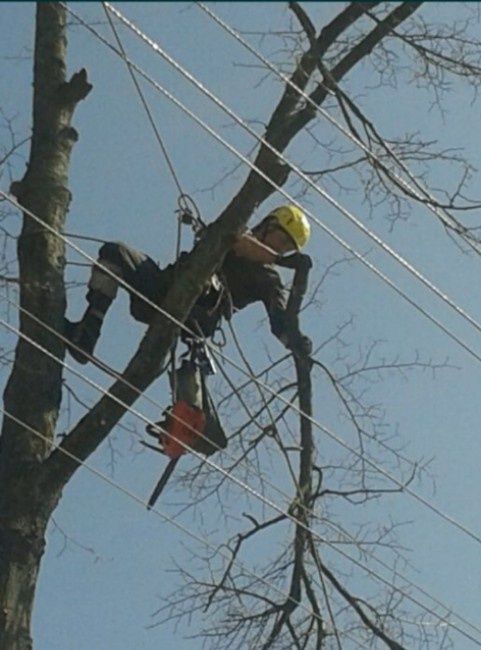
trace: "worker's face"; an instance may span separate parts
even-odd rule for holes
[[[270,226],[267,231],[264,238],[264,243],[279,254],[282,255],[295,251],[296,247],[292,239],[283,229],[276,226]]]

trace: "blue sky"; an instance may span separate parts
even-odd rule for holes
[[[346,346],[326,344],[319,357],[340,375],[374,344],[373,360],[427,361],[445,368],[383,373],[375,383],[365,380],[366,399],[385,412],[386,433],[408,458],[432,459],[429,471],[413,488],[472,530],[480,534],[479,409],[479,364],[356,261],[341,263],[322,285],[318,306],[303,313],[303,327],[318,345],[327,340],[341,323],[354,319],[342,334]],[[37,650],[152,649],[160,647],[200,648],[200,640],[187,638],[198,630],[197,624],[151,628],[152,614],[179,579],[171,571],[175,559],[187,563],[192,572],[200,568],[188,550],[199,545],[82,469],[67,487],[54,520],[71,539],[64,549],[62,534],[52,526],[39,584],[33,630]],[[69,72],[86,66],[94,91],[77,109],[74,122],[80,137],[73,153],[69,185],[73,195],[67,230],[101,238],[127,241],[163,263],[172,262],[175,243],[177,195],[123,63],[78,26],[69,32]],[[186,3],[122,3],[120,9],[260,132],[282,90],[279,80],[266,78],[250,56],[194,6]],[[403,493],[359,507],[331,501],[328,507],[333,520],[353,532],[359,526],[403,522],[397,533],[411,563],[402,572],[475,623],[480,620],[481,563],[477,544]],[[396,87],[375,88],[372,66],[363,63],[343,85],[387,137],[417,131],[427,140],[436,140],[441,148],[463,147],[476,168],[480,166],[478,140],[479,104],[472,102],[472,90],[455,81],[445,103],[445,115],[430,106],[429,96],[401,71]],[[342,192],[331,183],[325,188],[476,318],[480,319],[479,259],[461,253],[428,210],[414,206],[408,220],[390,228],[383,205],[369,213],[361,182],[349,175],[354,191]],[[216,216],[246,177],[244,166],[217,183],[238,161],[162,97],[146,86],[146,92],[184,188],[195,198],[207,222]],[[34,11],[33,3],[1,4],[0,105],[21,138],[29,133],[31,98],[31,60],[23,48],[32,46]],[[407,292],[481,354],[480,336],[342,218],[337,211],[309,189],[304,199],[310,210],[376,264]],[[272,514],[232,485],[223,494],[226,511],[221,511],[215,498],[180,515],[181,505],[189,501],[187,487],[173,483],[159,505],[193,530],[217,543],[224,538],[227,521],[231,535],[242,529],[241,512]],[[161,458],[143,451],[135,435],[119,428],[88,462],[139,496],[147,496],[163,466]],[[144,45],[122,30],[125,45],[132,58],[245,154],[254,141]],[[99,357],[121,369],[135,349],[145,328],[128,316],[128,302],[122,294],[109,315],[98,350]],[[277,3],[222,3],[211,6],[232,25],[247,32],[285,29],[291,18],[285,4]],[[254,307],[237,317],[234,324],[253,367],[260,368],[283,352],[269,332],[261,308]],[[352,446],[357,440],[326,380],[318,372],[315,382],[315,417]],[[314,283],[334,261],[343,259],[345,253],[315,227],[309,249],[315,263]],[[288,149],[288,157],[304,169],[322,168],[327,156],[309,138],[301,137]],[[267,536],[243,558],[253,567],[290,537],[285,529],[279,539]],[[452,23],[460,11],[454,3],[429,3],[419,12],[427,21],[439,16]],[[317,431],[318,461],[329,465],[342,457],[339,446]],[[340,3],[310,3],[305,7],[319,26],[339,12]],[[280,463],[265,453],[262,467],[285,491],[292,489]],[[433,187],[453,187],[454,167],[434,165],[429,170]],[[272,60],[282,60],[278,40],[247,35]],[[83,286],[70,290],[68,316],[77,319],[85,307]],[[72,6],[89,20],[105,20],[100,4],[74,2]],[[98,398],[95,390],[72,378],[74,392],[91,404]],[[163,405],[169,401],[164,380],[151,387],[148,394]],[[86,267],[68,266],[68,280],[85,283],[89,275]],[[317,133],[325,141],[343,139],[321,118]],[[158,410],[141,399],[136,407],[148,417],[158,418]],[[83,413],[75,403],[63,419],[66,428]],[[79,368],[104,387],[110,384],[95,368]],[[387,468],[392,460],[373,444],[368,450]],[[276,195],[254,215],[259,218],[284,199]],[[370,591],[356,571],[352,583],[360,595]],[[325,554],[341,572],[351,569],[331,551]],[[475,646],[465,639],[454,635],[454,648],[465,650]],[[142,434],[143,424],[129,415],[122,422]],[[16,178],[22,175],[24,160],[15,158]],[[18,217],[11,216],[7,228],[18,231]],[[96,255],[96,244],[84,243],[87,253]],[[473,174],[472,195],[479,187],[477,171]],[[2,190],[9,188],[6,174],[0,180]],[[295,192],[301,189],[299,180],[287,187]],[[217,377],[214,390],[227,392]],[[12,345],[13,339],[5,334],[2,346]],[[68,260],[79,263],[81,257],[71,252]],[[184,248],[191,244],[190,234],[184,234]],[[231,343],[226,353],[238,358]],[[243,418],[234,412],[230,425]]]

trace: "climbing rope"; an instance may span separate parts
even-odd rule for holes
[[[180,195],[184,194],[173,164],[158,128],[156,124],[151,110],[128,59],[117,30],[105,2],[101,3],[120,51],[125,62],[130,75],[153,130],[157,141],[162,152],[169,170]]]
[[[191,225],[197,236],[201,228],[205,226],[203,222],[198,208],[194,201],[183,189],[178,175],[176,171],[171,157],[154,118],[152,111],[147,101],[130,62],[106,3],[102,2],[103,8],[112,31],[135,88],[146,113],[149,122],[152,128],[160,149],[178,192],[178,208],[176,211],[178,222],[178,226],[176,250],[176,262],[180,254],[181,236],[181,225],[186,224]]]
[[[156,123],[151,109],[147,101],[133,69],[128,59],[126,52],[106,3],[102,2],[104,11],[135,88],[146,113],[147,117],[178,192],[178,207],[175,211],[177,218],[177,231],[175,253],[174,282],[177,274],[177,265],[181,253],[182,225],[189,225],[193,228],[195,239],[198,239],[205,225],[201,217],[199,209],[192,198],[184,192],[178,175],[175,170],[173,162]],[[177,339],[172,346],[170,362],[171,368],[171,389],[174,402],[177,391],[176,378],[176,358]]]

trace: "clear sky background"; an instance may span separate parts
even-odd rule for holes
[[[388,372],[365,382],[366,398],[385,412],[386,432],[409,459],[432,459],[428,473],[412,487],[442,510],[481,536],[480,407],[481,365],[398,296],[357,261],[341,263],[323,284],[318,305],[303,313],[302,324],[317,346],[331,337],[339,325],[354,317],[342,335],[347,347],[326,343],[318,357],[340,375],[375,343],[372,361],[419,361],[447,367]],[[121,650],[201,647],[201,640],[187,638],[198,631],[199,618],[188,625],[149,628],[164,595],[179,582],[171,570],[176,559],[194,572],[199,568],[188,550],[201,546],[81,468],[67,488],[54,517],[59,528],[51,526],[37,594],[33,631],[36,650]],[[67,230],[104,239],[124,240],[165,264],[174,260],[177,194],[122,61],[78,25],[69,30],[68,71],[86,67],[94,90],[77,108],[74,123],[80,137],[72,156],[70,187],[73,196]],[[260,132],[283,89],[279,79],[265,76],[255,60],[196,7],[186,3],[140,3],[122,3],[120,9]],[[481,554],[478,544],[403,493],[361,507],[330,501],[331,517],[348,529],[400,521],[398,538],[410,562],[402,572],[477,625],[481,619]],[[342,83],[387,138],[416,131],[442,148],[463,148],[476,169],[480,167],[479,142],[480,106],[469,87],[453,81],[441,115],[426,93],[401,72],[397,84],[376,88],[372,65],[366,61]],[[385,204],[370,212],[359,178],[346,175],[351,193],[328,183],[325,188],[477,319],[481,319],[480,258],[463,254],[446,235],[432,213],[418,206],[391,230]],[[206,222],[216,217],[247,176],[244,165],[222,180],[238,161],[163,97],[144,86],[184,189],[194,197]],[[31,123],[32,48],[35,6],[32,2],[0,4],[0,107],[13,122],[18,139],[28,136]],[[357,231],[331,206],[309,188],[303,200],[309,209],[378,266],[416,300],[481,354],[481,337]],[[140,497],[148,496],[164,464],[160,456],[143,451],[135,432],[142,434],[143,424],[130,415],[122,421],[133,433],[119,427],[88,462]],[[241,529],[240,512],[262,513],[260,506],[233,485],[223,493],[226,510],[222,513],[215,497],[193,511],[180,512],[189,497],[186,487],[172,482],[158,506],[215,544],[225,538],[225,512],[233,531]],[[133,59],[244,153],[251,151],[253,140],[144,45],[122,29],[125,46]],[[109,314],[97,355],[117,368],[122,368],[136,348],[145,328],[129,317],[127,299],[122,294]],[[284,3],[241,3],[211,5],[230,25],[247,32],[281,31],[289,27],[292,16]],[[270,333],[261,308],[253,307],[234,321],[250,362],[258,369],[283,352]],[[323,376],[315,375],[315,417],[352,446],[357,438]],[[346,253],[315,226],[308,252],[315,261],[313,284]],[[328,164],[324,150],[303,135],[288,149],[288,157],[306,170],[321,169]],[[76,320],[83,313],[88,268],[68,266],[68,281],[83,283],[69,291],[68,317]],[[418,12],[428,21],[438,17],[453,25],[461,10],[458,3],[428,3]],[[457,178],[454,166],[431,165],[427,172],[434,188],[454,188]],[[342,3],[307,3],[306,8],[318,28],[339,12]],[[317,430],[318,462],[327,465],[341,457],[341,448]],[[251,566],[279,547],[279,540],[267,537],[252,546],[246,559]],[[278,39],[250,34],[248,38],[272,60],[283,60]],[[352,149],[322,117],[315,133],[324,141]],[[72,3],[73,8],[91,21],[105,21],[100,3]],[[67,430],[83,412],[79,404],[65,400],[62,424]],[[94,404],[99,393],[72,377],[70,383],[81,400]],[[284,490],[291,486],[272,458],[263,467]],[[170,400],[164,381],[158,381],[148,394],[165,406]],[[392,469],[392,460],[379,447],[367,445],[372,456]],[[71,365],[106,387],[110,383],[97,370]],[[276,195],[258,210],[252,223],[285,199]],[[349,584],[362,596],[367,584],[356,569]],[[27,150],[14,159],[13,178],[22,176]],[[155,420],[160,412],[141,399],[136,408]],[[352,567],[326,550],[326,557],[348,575]],[[454,648],[461,650],[476,646],[453,632]],[[10,232],[18,232],[19,216],[12,216],[3,224]],[[473,171],[471,194],[480,197],[478,170]],[[81,243],[91,256],[96,256],[97,243]],[[11,347],[15,340],[2,332],[2,347]],[[301,180],[287,186],[296,193],[303,189]],[[4,172],[0,185],[6,191],[10,180]],[[70,262],[84,261],[77,253],[69,252]],[[215,390],[227,392],[224,384],[215,379]],[[184,234],[184,249],[191,245],[190,233]],[[9,142],[6,130],[1,130],[0,143]],[[107,25],[97,26],[111,41]],[[226,353],[238,357],[231,343]]]

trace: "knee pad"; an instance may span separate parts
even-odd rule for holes
[[[94,292],[98,292],[112,301],[116,296],[118,288],[118,280],[98,267],[94,266],[88,285],[89,291]],[[114,275],[122,280],[121,267],[104,259],[100,259],[99,262]]]

